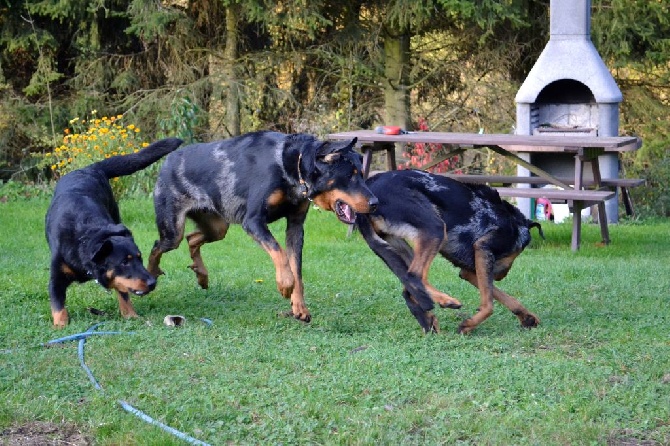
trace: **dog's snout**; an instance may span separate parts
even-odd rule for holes
[[[379,201],[378,201],[377,197],[373,196],[368,202],[370,212],[372,212],[376,211],[378,204]]]
[[[152,276],[150,276],[150,278],[146,280],[146,285],[149,291],[153,291],[155,289],[157,282],[156,278],[155,278]]]

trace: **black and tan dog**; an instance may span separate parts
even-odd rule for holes
[[[181,139],[169,138],[154,143],[139,152],[123,156],[112,157],[67,174],[58,181],[52,201],[46,215],[45,233],[51,252],[51,267],[49,287],[50,302],[54,325],[59,328],[68,325],[69,317],[65,305],[67,287],[74,282],[84,282],[95,279],[103,287],[117,290],[120,310],[123,317],[138,317],[129,298],[130,294],[143,295],[155,289],[156,281],[144,268],[139,250],[130,232],[121,222],[118,206],[114,199],[109,179],[128,175],[145,168],[182,144]]]
[[[484,185],[465,184],[456,180],[420,171],[404,170],[381,173],[368,179],[367,184],[379,201],[377,210],[371,214],[357,216],[357,224],[362,235],[370,247],[387,265],[404,285],[403,296],[408,307],[425,332],[439,331],[438,321],[432,311],[434,301],[444,308],[461,308],[461,303],[456,299],[439,291],[428,282],[428,273],[432,262],[438,253],[460,268],[460,276],[479,289],[481,302],[477,314],[459,324],[458,333],[468,333],[492,314],[494,299],[500,302],[517,316],[523,327],[536,327],[540,322],[539,318],[530,312],[518,301],[494,286],[494,280],[502,280],[508,273],[514,260],[531,241],[530,228],[537,226],[542,236],[541,226],[525,218],[517,208],[502,199],[494,189]]]
[[[200,251],[203,244],[224,239],[230,224],[241,224],[244,230],[270,255],[275,267],[277,287],[282,296],[291,300],[291,316],[306,322],[312,319],[304,301],[302,275],[303,226],[311,201],[322,209],[334,212],[343,223],[354,223],[356,213],[367,213],[376,206],[377,200],[366,186],[361,174],[361,156],[353,150],[355,140],[347,142],[324,142],[305,134],[285,134],[274,132],[256,132],[216,142],[195,144],[170,154],[163,165],[154,192],[156,220],[160,238],[152,249],[147,269],[156,277],[162,273],[159,265],[162,254],[178,247],[183,237],[186,217],[195,222],[197,230],[186,236],[193,264],[189,267],[195,272],[199,286],[208,288],[208,272],[203,262]],[[268,228],[268,223],[286,218],[286,249],[282,249]]]

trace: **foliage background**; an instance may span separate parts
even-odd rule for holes
[[[3,0],[0,11],[0,180],[41,181],[44,172],[34,168],[37,159],[29,155],[47,153],[59,145],[59,136],[70,120],[96,110],[104,116],[119,116],[143,129],[148,141],[167,135],[180,137],[188,141],[213,139],[260,129],[322,134],[339,130],[373,127],[396,118],[395,104],[410,111],[405,126],[416,129],[422,119],[431,130],[512,132],[515,121],[514,95],[548,39],[548,0],[371,0],[367,1],[239,0],[97,0],[89,2],[50,0]],[[623,159],[624,176],[648,178],[650,187],[633,190],[639,211],[669,215],[667,181],[670,138],[670,5],[664,0],[592,0],[592,39],[623,92],[620,132],[642,136],[645,147]],[[474,168],[500,170],[509,168],[492,159],[481,159]]]

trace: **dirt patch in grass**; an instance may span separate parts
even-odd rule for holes
[[[57,446],[65,445],[88,446],[93,444],[91,439],[76,426],[69,424],[60,424],[36,421],[10,427],[0,432],[0,444],[10,446]]]

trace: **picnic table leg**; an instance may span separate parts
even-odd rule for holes
[[[598,210],[598,217],[601,229],[602,243],[605,244],[609,244],[610,242],[608,227],[608,219],[606,213],[606,206],[604,201],[597,204]],[[599,189],[601,185],[601,177],[598,159],[599,158],[595,157],[590,160],[591,162],[593,177],[596,189]]]
[[[571,245],[572,251],[576,251],[580,248],[581,238],[581,230],[583,202],[578,200],[572,202],[573,221],[572,240]],[[583,170],[583,158],[580,153],[575,156],[575,171],[574,190],[582,190]]]
[[[395,155],[395,145],[393,144],[387,144],[386,147],[386,164],[387,170],[392,171],[397,169],[397,167]]]
[[[634,215],[632,200],[626,187],[620,187],[622,198],[623,203],[624,203],[626,213],[629,217]]]
[[[581,229],[582,217],[581,213],[583,208],[583,202],[578,200],[573,202],[572,208],[573,212],[573,223],[572,236],[571,247],[572,251],[578,251],[580,247],[581,239]]]
[[[369,145],[364,145],[360,147],[363,154],[363,159],[362,166],[363,170],[362,175],[364,179],[367,179],[369,175],[370,167],[372,160],[373,151],[373,147]]]

